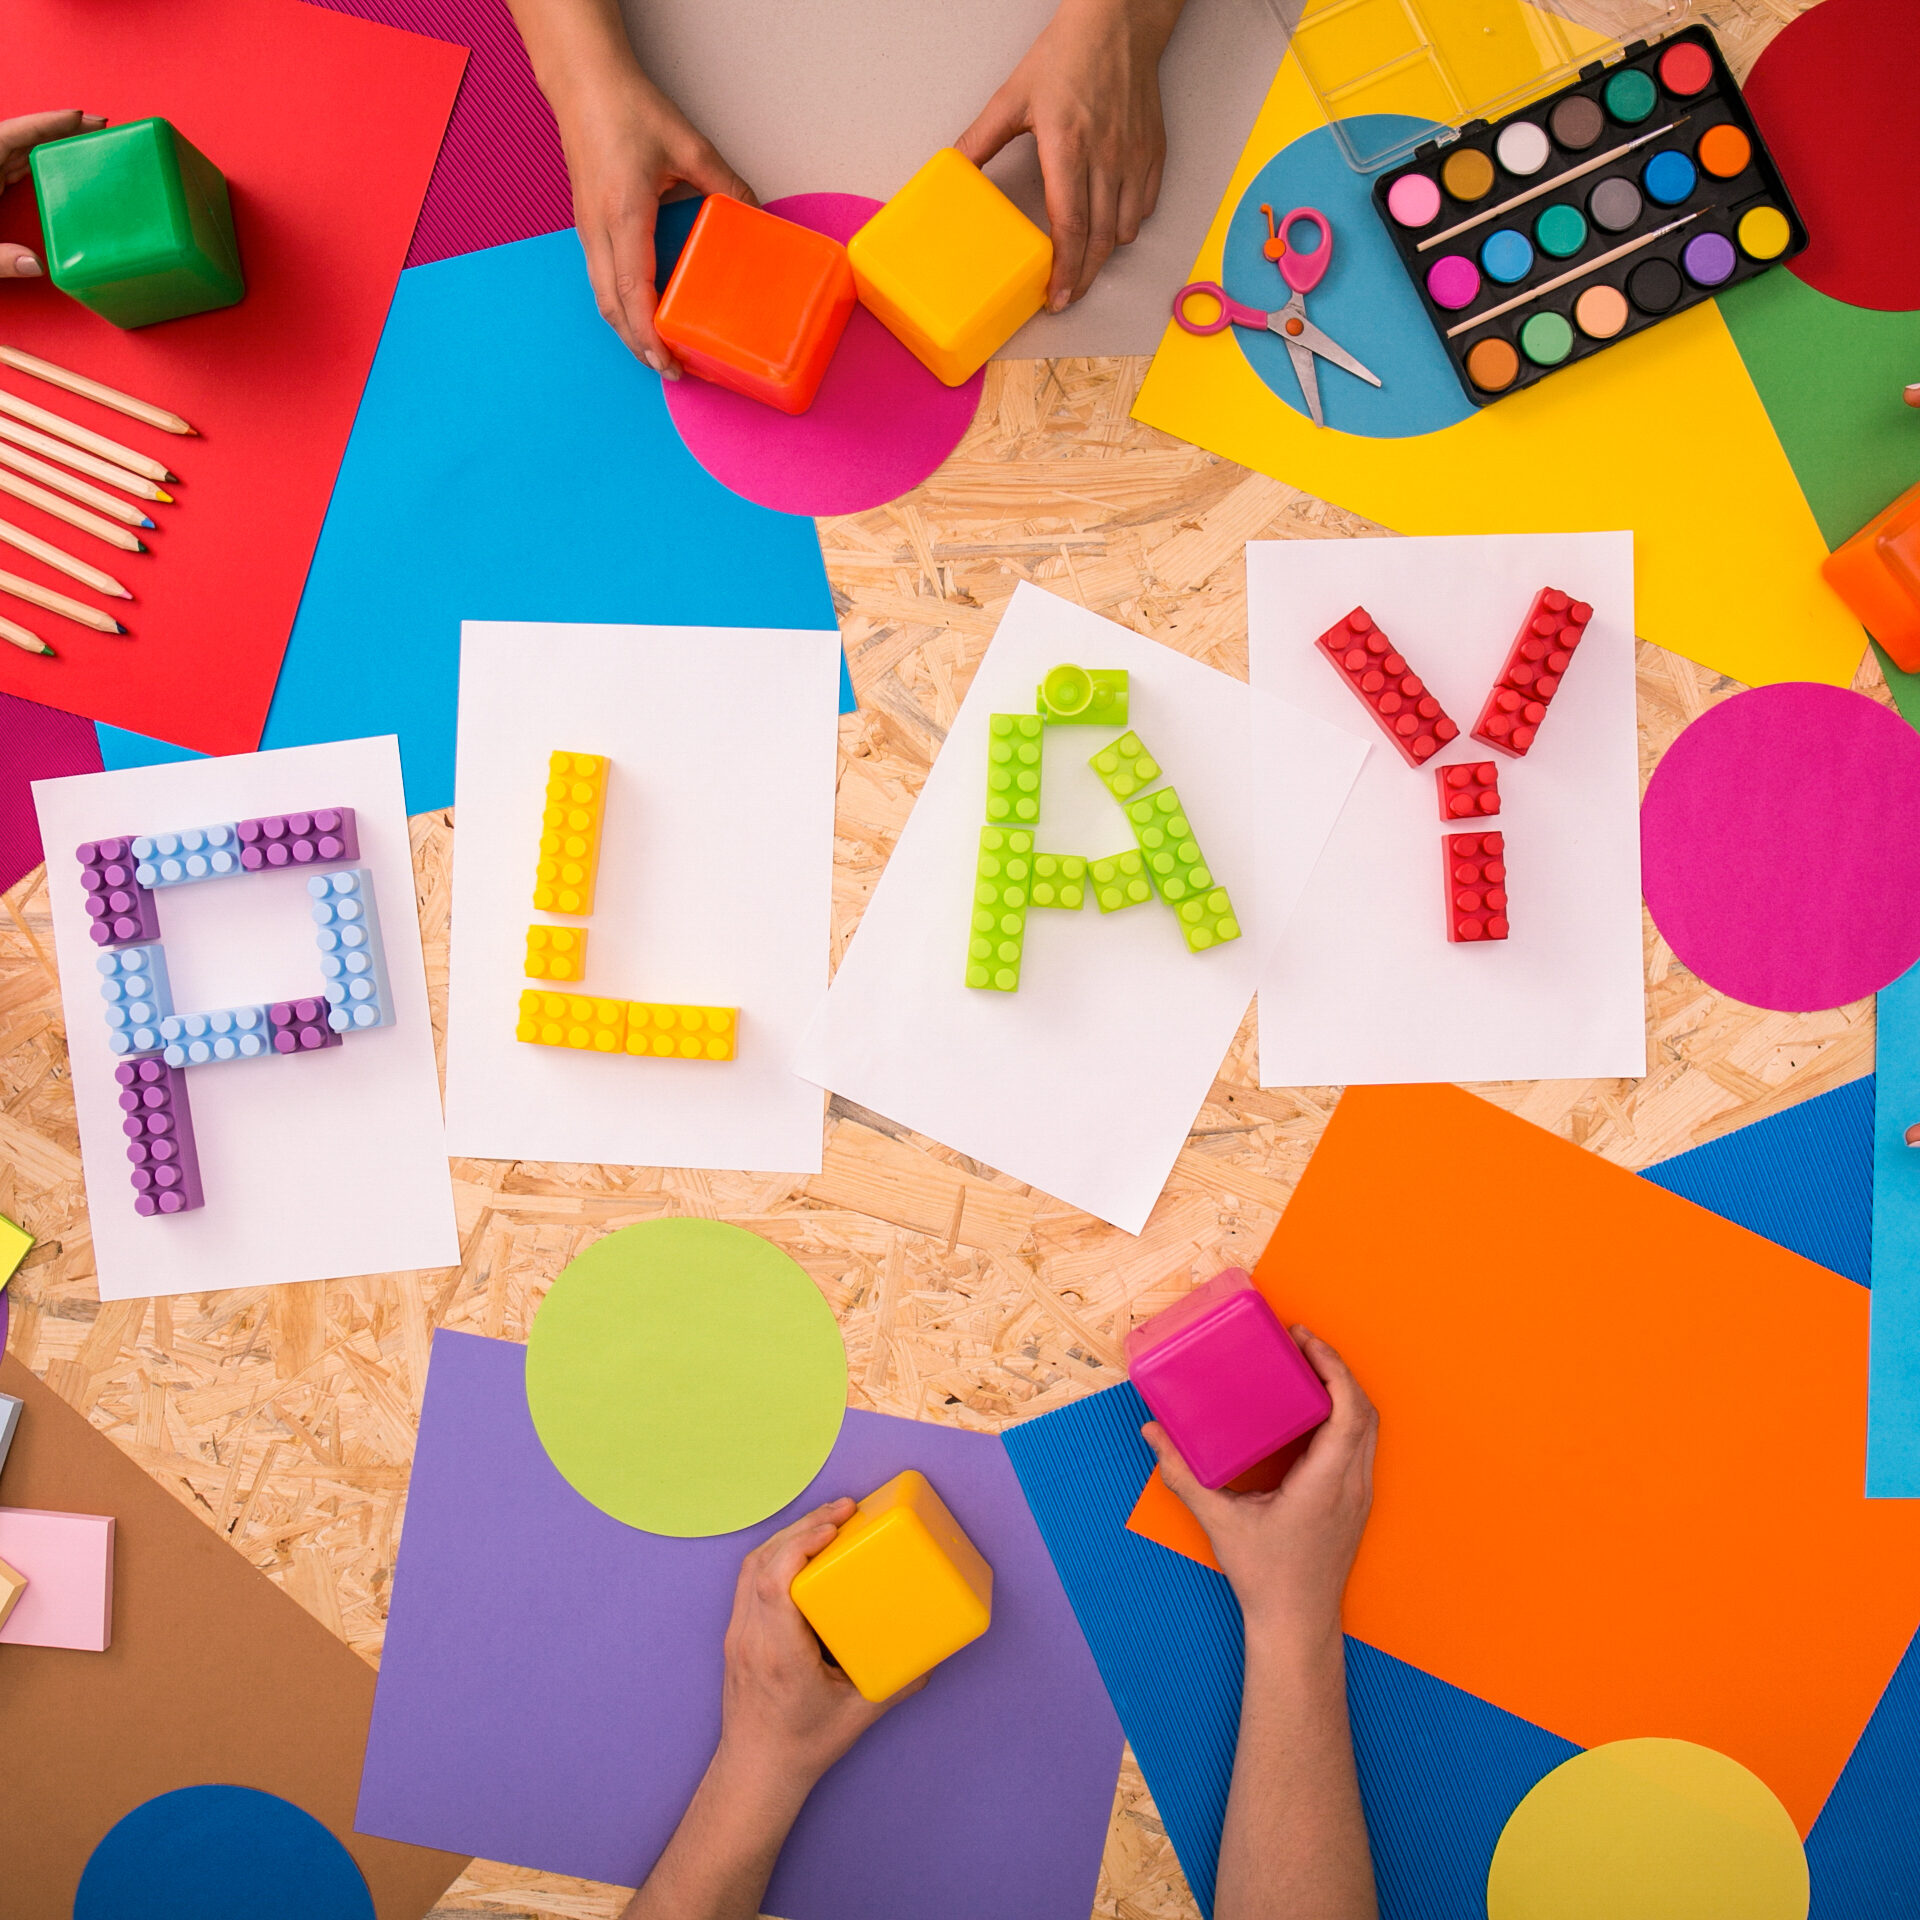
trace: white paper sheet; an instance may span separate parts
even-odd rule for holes
[[[1163,646],[1024,583],[1017,589],[800,1053],[799,1070],[827,1087],[1133,1233],[1143,1228],[1248,1004],[1261,949],[1283,925],[1364,758],[1364,745]],[[1181,795],[1209,863],[1230,892],[1245,930],[1240,940],[1198,955],[1188,952],[1171,911],[1156,900],[1112,914],[1029,911],[1020,989],[1010,995],[963,984],[992,713],[1033,711],[1036,684],[1050,667],[1068,661],[1130,672],[1131,723]],[[1117,730],[1047,727],[1038,850],[1104,856],[1136,844],[1122,811],[1085,763]],[[1250,714],[1257,704],[1274,708],[1264,723],[1288,826],[1268,844],[1249,794]]]
[[[796,1038],[825,988],[829,952],[839,657],[835,632],[472,622],[463,624],[458,716],[453,921],[447,1045],[449,1149],[477,1157],[809,1173],[821,1167],[823,1098],[791,1065]],[[730,1064],[614,1057],[518,1042],[514,1031],[523,978],[526,928],[535,922],[588,928],[586,977],[575,990],[620,999],[738,1007],[738,1054]],[[594,913],[585,921],[537,913],[530,904],[550,752],[589,751],[612,757]]]
[[[1260,976],[1260,1075],[1264,1086],[1640,1076],[1647,1070],[1642,978],[1631,534],[1594,533],[1250,543],[1247,552],[1252,683],[1356,734],[1380,739],[1294,919]],[[1484,825],[1505,835],[1512,935],[1504,943],[1452,944],[1446,939],[1439,808],[1432,768],[1410,769],[1312,641],[1361,604],[1425,679],[1462,732],[1436,762],[1496,761],[1503,811]],[[1529,753],[1518,761],[1483,748],[1468,737],[1535,592],[1555,585],[1594,605],[1594,618]]]
[[[455,1265],[459,1258],[396,739],[383,737],[36,782],[33,787],[44,843],[100,1296],[103,1301]],[[135,1214],[100,985],[73,849],[83,842],[332,806],[356,809],[359,859],[373,874],[396,1022],[308,1056],[213,1064],[185,1070],[206,1205],[172,1218]],[[175,1008],[186,1013],[318,994],[323,986],[304,870],[173,886],[155,896]]]

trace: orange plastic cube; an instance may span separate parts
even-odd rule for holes
[[[723,195],[707,196],[656,312],[656,330],[689,372],[787,413],[799,415],[810,407],[856,301],[855,286],[845,247],[838,241]]]
[[[1920,483],[1905,492],[1826,559],[1821,570],[1831,586],[1897,665],[1907,672],[1920,671]]]

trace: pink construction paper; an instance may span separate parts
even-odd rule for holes
[[[1711,986],[1754,1006],[1787,1012],[1834,1008],[1881,989],[1920,959],[1920,738],[1895,712],[1855,692],[1815,684],[1787,683],[1742,693],[1697,718],[1674,742],[1653,775],[1642,809],[1643,889],[1653,920],[1680,960]]]
[[[0,1643],[103,1652],[110,1644],[114,1520],[108,1516],[79,1515],[0,1507],[0,1558],[26,1577],[28,1586],[0,1632]]]
[[[102,759],[93,722],[6,693],[0,693],[0,892],[9,889],[43,860],[43,848],[30,786],[34,780],[101,771]]]
[[[308,0],[310,4],[464,46],[471,55],[404,265],[411,267],[564,229],[573,223],[570,182],[556,126],[503,0]]]
[[[799,515],[832,515],[863,511],[897,498],[935,472],[963,437],[979,404],[984,370],[956,389],[943,386],[864,306],[856,306],[811,409],[793,417],[689,375],[667,386],[669,413],[695,459],[724,486],[759,505]],[[770,201],[767,210],[845,242],[882,204],[862,196],[822,192]]]

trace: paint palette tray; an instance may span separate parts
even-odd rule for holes
[[[1521,390],[1791,257],[1807,246],[1807,232],[1709,29],[1695,24],[1658,43],[1629,46],[1617,62],[1587,66],[1571,83],[1498,121],[1470,124],[1454,139],[1423,144],[1408,163],[1375,180],[1374,203],[1468,398],[1479,406]]]

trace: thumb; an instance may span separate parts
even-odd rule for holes
[[[1201,1485],[1171,1439],[1157,1422],[1147,1422],[1140,1431],[1155,1453],[1163,1479],[1176,1495],[1204,1523],[1203,1505],[1219,1496]]]
[[[96,130],[106,124],[104,118],[84,114],[79,108],[38,112],[0,120],[0,147],[20,152],[47,141],[70,137],[84,131]]]
[[[755,191],[712,145],[703,141],[700,147],[678,171],[679,178],[703,194],[720,194],[756,207],[760,204]]]
[[[996,92],[973,122],[954,143],[955,147],[977,167],[982,166],[1018,135],[1028,130],[1027,103],[1008,85]]]
[[[44,270],[35,255],[26,247],[13,243],[0,243],[0,279],[13,278],[39,278]]]

